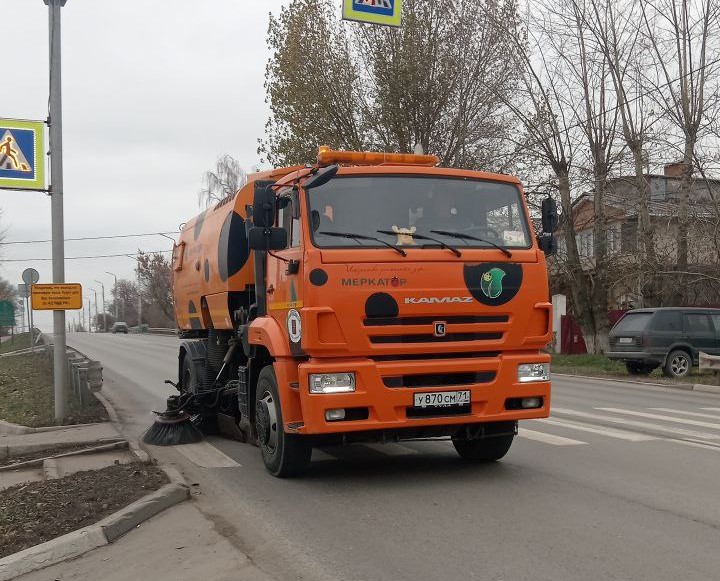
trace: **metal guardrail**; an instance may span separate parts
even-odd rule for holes
[[[147,331],[148,334],[165,335],[177,335],[178,331],[176,328],[149,328]]]
[[[82,407],[84,407],[87,399],[91,397],[93,392],[98,391],[102,388],[103,382],[102,372],[103,370],[102,364],[98,361],[91,360],[75,350],[68,349],[67,354],[68,363],[67,367],[68,379],[68,385],[72,387]]]

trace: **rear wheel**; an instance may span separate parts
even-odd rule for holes
[[[692,366],[692,360],[690,355],[684,350],[675,350],[670,353],[666,361],[663,371],[667,377],[680,378],[687,376]]]
[[[305,472],[310,462],[312,448],[303,436],[284,433],[282,412],[276,378],[272,366],[268,365],[262,369],[259,375],[256,393],[256,412],[255,416],[257,437],[263,461],[268,471],[276,477],[287,477],[299,475]]]
[[[514,436],[511,434],[508,435],[498,436],[478,439],[457,439],[453,438],[452,442],[456,450],[462,459],[474,463],[480,463],[493,462],[498,460],[505,456],[509,450],[513,441]]]
[[[652,364],[641,363],[637,362],[627,362],[626,367],[627,371],[632,375],[648,375],[657,367]]]

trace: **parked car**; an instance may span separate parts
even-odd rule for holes
[[[127,323],[123,322],[115,322],[111,330],[113,334],[114,333],[118,333],[119,332],[127,334],[129,329]]]
[[[661,366],[665,376],[678,378],[686,376],[693,365],[697,365],[700,351],[713,355],[720,355],[720,309],[688,308],[673,308],[638,309],[630,311],[623,316],[610,331],[609,336],[610,349],[607,355],[610,359],[624,362],[629,373],[637,375],[646,375]]]

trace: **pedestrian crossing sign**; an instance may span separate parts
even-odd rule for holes
[[[44,122],[4,119],[0,119],[0,189],[28,189],[45,190],[44,160]]]
[[[401,22],[402,0],[343,0],[343,19],[361,22],[399,27],[401,26]]]

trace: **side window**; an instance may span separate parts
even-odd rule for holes
[[[705,314],[700,314],[686,313],[684,318],[685,320],[685,330],[688,332],[714,332],[709,316]]]
[[[289,248],[299,247],[300,243],[300,220],[293,217],[293,204],[291,201],[286,207],[279,209],[278,225],[286,230],[288,235]]]
[[[682,332],[682,324],[681,313],[678,311],[658,311],[655,316],[653,327],[655,330],[663,332]]]
[[[714,324],[715,330],[718,335],[720,335],[720,314],[716,315],[712,315],[712,319]]]

